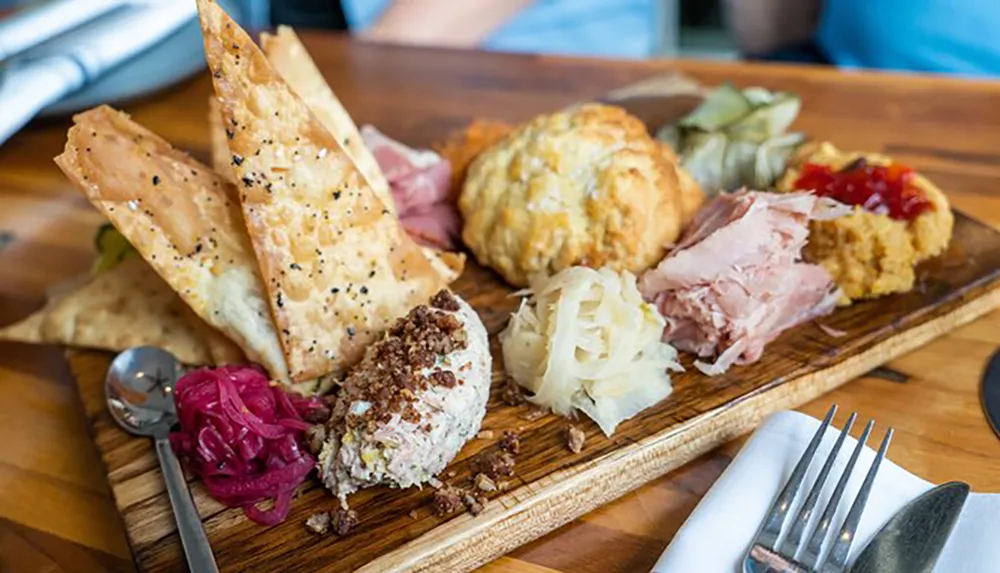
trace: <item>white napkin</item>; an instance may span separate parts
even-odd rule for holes
[[[49,0],[19,11],[0,21],[0,60],[10,57],[90,21],[99,15],[126,4],[130,0]]]
[[[61,38],[12,62],[6,69],[0,70],[0,143],[6,140],[42,109],[93,81],[120,64],[154,45],[196,17],[196,3],[192,0],[165,0],[163,1],[132,5],[102,17],[65,38]],[[155,74],[157,70],[149,70],[149,74]]]
[[[742,450],[705,496],[676,535],[653,569],[653,573],[673,573],[691,571],[718,573],[740,573],[741,562],[766,513],[820,424],[818,420],[796,412],[782,412],[768,418],[751,437]],[[1000,494],[971,493],[934,571],[938,573],[1000,573]],[[851,549],[851,561],[884,524],[909,501],[931,488],[930,484],[885,459],[881,466]],[[839,528],[874,456],[874,450],[865,447],[860,456],[834,522],[834,527]],[[821,513],[857,441],[849,438],[842,448],[819,503]],[[803,490],[807,492],[839,433],[839,429],[830,427],[810,467]],[[884,428],[876,425],[868,444],[875,448],[881,440]]]

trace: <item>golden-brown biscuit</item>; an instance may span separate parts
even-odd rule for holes
[[[911,221],[898,220],[857,207],[851,215],[832,220],[811,222],[809,242],[804,251],[806,258],[821,264],[828,270],[845,294],[842,305],[852,300],[872,298],[896,292],[907,292],[912,289],[915,276],[914,267],[917,263],[944,252],[950,240],[954,221],[947,198],[934,184],[920,174],[915,174],[911,183],[921,190],[933,205],[933,209],[923,212]],[[841,151],[828,142],[807,144],[798,151],[777,186],[779,191],[794,191],[803,165],[808,162],[840,169],[861,158],[871,165],[888,165],[893,161],[884,155]]]
[[[690,199],[688,209],[681,204],[681,184],[676,165],[658,142],[651,138],[642,122],[619,107],[596,104],[585,104],[533,119],[478,156],[470,166],[458,204],[464,219],[463,238],[480,263],[494,268],[511,284],[524,287],[535,273],[551,274],[575,264],[639,272],[661,260],[667,249],[679,236],[686,211],[698,201]]]

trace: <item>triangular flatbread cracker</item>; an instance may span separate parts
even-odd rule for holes
[[[27,317],[16,323],[14,323],[0,329],[0,340],[37,344],[46,342],[42,335],[42,328],[45,317],[50,309],[50,303]]]
[[[357,126],[327,83],[296,34],[289,26],[279,26],[275,34],[261,33],[261,49],[270,63],[298,96],[302,99],[323,125],[342,145],[343,149],[351,158],[373,191],[386,207],[395,215],[396,209],[389,184],[374,156],[364,143]]]
[[[189,319],[187,306],[143,259],[131,256],[115,267],[97,274],[72,291],[53,299],[44,307],[21,322],[0,331],[0,338],[33,342],[43,342],[114,351],[121,351],[132,346],[153,345],[165,348],[185,364],[200,365],[213,363],[202,333]]]
[[[214,93],[209,98],[209,109],[208,118],[211,149],[212,169],[217,173],[231,182],[236,183],[235,175],[232,169],[231,160],[227,142],[227,132],[222,123],[221,105]]]
[[[389,184],[370,149],[365,145],[358,128],[347,111],[333,92],[294,31],[286,26],[279,26],[275,35],[261,33],[261,49],[274,68],[285,80],[292,89],[308,106],[325,128],[337,139],[343,143],[344,149],[352,159],[375,194],[379,197],[389,210],[396,214],[394,203]],[[448,284],[456,280],[464,268],[465,258],[463,254],[446,252],[422,246],[424,254],[431,262],[434,268]],[[215,147],[216,141],[226,144],[225,134],[220,138],[213,135],[213,159],[216,155]],[[229,169],[228,157],[222,163]],[[218,115],[217,107],[213,114]],[[221,129],[221,118],[218,123]],[[216,99],[214,105],[219,106]]]
[[[75,116],[64,153],[55,161],[82,192],[103,213],[200,318],[235,341],[250,359],[261,363],[277,380],[288,380],[287,369],[270,316],[256,259],[247,239],[233,185],[187,155],[172,148],[165,140],[131,121],[128,116],[105,105]]]
[[[360,358],[364,348],[394,320],[441,288],[445,282],[366,182],[345,150],[273,68],[251,39],[211,0],[198,1],[209,68],[222,105],[223,123],[234,135],[229,140],[244,216],[269,294],[269,300],[292,380],[304,380],[330,373],[340,373]]]

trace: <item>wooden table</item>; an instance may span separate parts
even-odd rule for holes
[[[813,137],[833,140],[841,147],[885,152],[924,171],[949,193],[955,207],[1000,227],[1000,83],[875,74],[845,73],[813,68],[691,62],[612,62],[369,46],[330,36],[305,35],[308,45],[333,87],[359,124],[369,122],[414,145],[426,145],[476,116],[516,121],[668,70],[677,69],[709,85],[725,81],[796,91],[805,102],[797,126]],[[60,349],[0,342],[0,572],[130,570],[129,549]],[[898,433],[889,457],[920,476],[936,482],[957,479],[969,482],[974,490],[1000,492],[1000,443],[983,420],[977,384],[985,361],[1000,343],[999,311],[967,325],[801,409],[817,416],[833,401],[894,426]],[[102,220],[71,187],[51,160],[62,148],[68,120],[37,122],[0,148],[0,231],[12,241],[0,249],[0,325],[12,322],[41,304],[47,288],[86,270],[91,263],[93,231]],[[735,442],[483,568],[490,573],[595,572],[646,572],[739,447]],[[125,106],[137,120],[207,162],[206,98],[211,88],[207,77],[199,77],[156,97]]]

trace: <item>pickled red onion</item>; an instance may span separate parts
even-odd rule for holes
[[[171,444],[186,467],[201,479],[210,495],[228,507],[241,507],[248,518],[263,525],[274,525],[287,518],[293,493],[315,466],[315,458],[304,449],[304,433],[311,425],[305,420],[327,410],[326,404],[318,397],[306,398],[285,392],[280,385],[271,383],[263,369],[255,364],[196,369],[182,377],[175,386],[175,398],[180,430],[170,434]],[[273,509],[261,509],[258,504],[268,500],[273,501]]]

